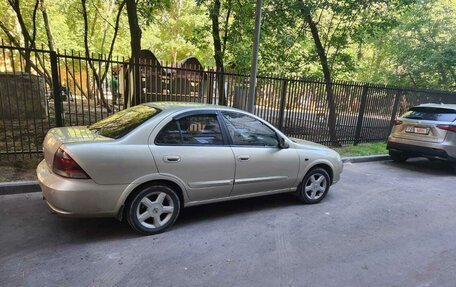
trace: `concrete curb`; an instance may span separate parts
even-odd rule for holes
[[[10,182],[0,183],[0,195],[8,195],[24,193],[36,192],[40,192],[41,190],[40,185],[39,187],[38,181],[19,181],[15,182]]]
[[[15,182],[10,182],[0,183],[0,195],[8,195],[25,193],[36,192],[40,192],[41,190],[40,185],[39,187],[38,181],[19,181]],[[374,155],[370,156],[366,156],[346,157],[341,159],[345,163],[360,163],[364,162],[381,161],[388,160],[391,158],[387,155]]]
[[[390,160],[390,156],[386,154],[382,154],[384,155],[376,155],[364,156],[346,157],[342,158],[342,161],[345,163],[359,163],[377,161],[381,161]]]

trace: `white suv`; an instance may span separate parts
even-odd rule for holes
[[[394,125],[388,140],[387,148],[392,159],[398,162],[402,162],[412,157],[424,157],[449,161],[456,167],[456,105],[446,104],[423,104],[412,108],[403,115],[394,121]]]

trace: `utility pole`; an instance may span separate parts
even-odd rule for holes
[[[252,113],[254,112],[255,99],[256,89],[257,67],[258,57],[258,53],[260,36],[260,32],[262,0],[257,0],[256,7],[255,20],[255,24],[253,44],[252,55],[251,70],[250,75],[249,86],[248,103],[247,110]]]

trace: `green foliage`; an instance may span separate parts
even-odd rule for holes
[[[359,78],[400,85],[451,90],[455,90],[456,74],[456,53],[454,49],[456,42],[456,1],[452,0],[431,1],[425,0],[417,3],[405,11],[399,18],[397,25],[393,28],[373,35],[366,40],[367,46],[362,50],[371,50],[360,63],[360,69]]]
[[[209,31],[210,31],[209,18],[205,16],[206,11],[203,7],[199,6],[193,1],[176,1],[161,13],[161,15],[155,17],[155,21],[144,29],[143,36],[142,45],[144,49],[149,49],[154,52],[158,59],[165,62],[172,63],[179,61],[189,56],[195,56],[205,65],[213,66],[212,48]]]
[[[456,53],[454,49],[456,42],[456,0],[327,0],[323,1],[273,0],[264,0],[259,59],[259,72],[304,77],[322,77],[322,70],[313,39],[302,13],[310,14],[317,25],[328,61],[333,79],[353,80],[384,83],[394,85],[455,90],[456,77]],[[137,4],[142,32],[142,48],[151,50],[161,62],[177,62],[189,56],[196,56],[204,66],[209,67],[215,65],[210,10],[215,0],[138,0]],[[255,1],[243,0],[221,0],[221,9],[219,17],[224,63],[228,70],[248,74],[250,67],[255,7]],[[55,46],[60,50],[73,50],[84,53],[82,8],[80,0],[43,0],[48,13]],[[113,28],[121,0],[87,0],[88,36],[91,53],[107,54],[114,32]],[[0,1],[0,20],[19,43],[24,43],[15,13],[7,1]],[[129,25],[125,9],[120,18],[118,35],[114,48],[114,55],[126,56],[130,55]],[[36,0],[21,0],[19,5],[30,34],[33,29],[32,15]],[[47,37],[41,12],[38,11],[36,19],[36,41],[38,48],[42,43],[47,47]],[[4,31],[0,29],[0,38],[9,39]]]

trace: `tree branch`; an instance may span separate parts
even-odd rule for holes
[[[227,38],[228,36],[228,30],[229,20],[232,8],[232,0],[228,0],[228,9],[225,21],[224,31],[223,42],[222,55],[225,55]]]

